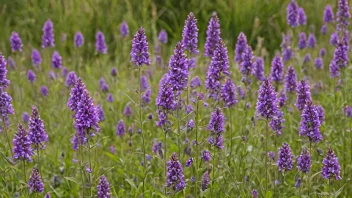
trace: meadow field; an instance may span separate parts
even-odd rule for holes
[[[0,0],[0,7],[0,193],[1,197],[96,197],[100,198],[121,197],[254,197],[352,197],[352,65],[350,61],[350,0],[182,0],[178,1],[148,0],[78,0],[74,1],[36,0]]]

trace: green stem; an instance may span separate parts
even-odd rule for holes
[[[266,177],[265,184],[265,193],[267,192],[268,186],[268,179],[267,164],[267,160],[268,144],[268,119],[266,119],[266,123],[265,138],[265,155],[264,153],[265,162],[264,167],[265,165],[265,179]]]
[[[165,178],[166,181],[167,170],[167,145],[166,147],[167,139],[167,129],[164,129],[164,164],[165,174]],[[165,186],[165,197],[167,194],[167,189],[166,184]],[[167,183],[166,182],[165,180],[165,184]]]
[[[27,161],[23,160],[23,171],[24,179],[24,183],[27,184],[26,173],[26,162]],[[24,194],[28,194],[26,192],[27,187],[25,188],[24,189]]]
[[[211,197],[213,197],[214,185],[215,177],[216,161],[215,147],[213,144],[213,160],[212,173],[212,177],[213,175],[212,180],[211,193]]]
[[[6,138],[8,142],[8,147],[10,151],[11,155],[11,160],[13,157],[13,155],[11,145],[10,139],[8,134],[7,131],[6,121],[4,116],[2,116],[2,120],[3,124],[4,132],[6,136]]]
[[[195,164],[195,188],[196,194],[195,192],[195,197],[197,197],[198,191],[198,186],[197,188],[198,184],[197,182],[198,180],[198,158],[199,154],[198,141],[198,127],[199,121],[198,123],[199,106],[199,101],[197,100],[196,108],[195,123],[196,121],[195,125],[196,129],[195,127],[196,139],[196,147]]]
[[[308,197],[310,194],[310,175],[311,171],[309,171],[308,174],[308,182],[307,180],[308,184],[308,189],[307,187],[308,191]],[[312,154],[311,152],[312,146],[311,144],[312,144],[310,140],[309,145],[309,152],[311,156]]]
[[[143,164],[144,162],[143,171],[143,196],[144,198],[145,186],[145,176],[146,158],[145,145],[144,136],[142,114],[142,87],[141,83],[142,71],[140,66],[139,69],[139,102],[139,119],[142,136],[143,152]]]
[[[82,166],[83,162],[83,156],[82,147],[83,146],[79,145],[79,154],[81,158],[79,161],[80,161],[80,170],[81,174],[82,186],[84,183],[84,175],[83,164]],[[84,192],[85,194],[84,188],[82,188],[82,194],[84,198]]]
[[[91,161],[91,147],[88,139],[88,153],[89,167],[90,170],[88,171],[92,172]],[[92,173],[87,174],[89,175],[89,184],[90,192],[90,196],[92,196],[92,190],[91,186],[92,184],[91,179],[91,175]]]

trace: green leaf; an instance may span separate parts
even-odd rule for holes
[[[79,182],[73,177],[64,177],[65,179],[73,182],[77,184],[80,184],[80,182]]]
[[[130,179],[125,179],[125,181],[129,183],[131,187],[136,189],[137,188],[133,181]]]
[[[334,197],[338,197],[339,195],[342,191],[346,184],[344,184],[340,189],[335,192]]]
[[[267,191],[265,197],[266,198],[272,198],[272,196],[273,196],[271,191]]]

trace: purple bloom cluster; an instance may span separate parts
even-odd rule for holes
[[[7,63],[5,58],[0,51],[0,87],[3,88],[7,88],[10,82],[6,77],[8,71],[7,70],[6,65]]]
[[[307,136],[311,142],[318,142],[322,140],[323,138],[320,132],[320,128],[321,124],[319,118],[319,114],[314,104],[313,105],[311,101],[307,101],[305,106],[303,111],[302,111],[300,124],[300,128],[299,135],[302,136]]]
[[[249,75],[253,74],[254,70],[253,63],[253,54],[252,50],[250,46],[247,46],[243,52],[242,55],[241,59],[242,61],[240,64],[240,71],[243,76],[243,79],[246,79]]]
[[[296,92],[297,82],[297,76],[295,70],[293,66],[290,66],[287,71],[287,73],[285,79],[285,91],[289,93],[294,93]]]
[[[299,7],[295,0],[290,0],[292,1],[288,4],[287,9],[287,23],[293,28],[299,25]]]
[[[171,83],[170,85],[169,75],[167,74],[165,74],[162,78],[159,83],[159,90],[158,95],[156,99],[156,105],[164,110],[174,110],[176,107],[176,103],[174,93],[172,87]]]
[[[346,116],[352,118],[352,107],[348,106],[346,106],[344,110]]]
[[[321,57],[317,57],[314,62],[315,67],[318,69],[322,69],[324,65],[323,60]]]
[[[284,117],[283,119],[284,114],[283,111],[278,110],[276,113],[276,114],[272,119],[269,124],[271,128],[277,135],[281,135],[282,130],[283,128],[282,123],[285,122]]]
[[[111,197],[110,186],[109,182],[108,181],[104,175],[100,177],[99,182],[97,188],[97,197],[100,198],[109,198]]]
[[[235,62],[240,63],[242,62],[242,54],[246,49],[248,45],[247,44],[247,39],[244,33],[242,32],[240,32],[239,37],[238,35],[237,42],[235,48]]]
[[[77,80],[77,76],[75,72],[73,71],[72,71],[68,73],[66,78],[66,82],[65,83],[67,87],[71,87],[74,86]]]
[[[349,23],[349,19],[351,18],[350,9],[348,4],[348,0],[338,0],[338,10],[336,15],[337,17],[337,25],[336,27],[338,31],[343,31],[348,29]]]
[[[152,152],[156,154],[158,154],[162,153],[162,145],[163,145],[161,141],[159,142],[158,143],[157,139],[154,139],[152,147]]]
[[[78,104],[81,98],[81,96],[86,88],[84,83],[83,82],[80,78],[78,78],[74,86],[71,90],[69,99],[68,100],[67,106],[68,106],[70,110],[76,112],[77,110]]]
[[[307,149],[304,147],[300,155],[297,159],[297,166],[298,170],[302,171],[304,173],[309,173],[311,168],[311,158],[309,153]]]
[[[22,50],[22,45],[23,47],[22,41],[18,33],[16,32],[12,32],[11,36],[10,37],[10,41],[11,47],[13,52],[17,51],[21,52]]]
[[[40,90],[40,91],[43,97],[44,95],[44,97],[48,96],[48,91],[49,91],[47,87],[44,85],[43,85]]]
[[[79,47],[83,46],[84,42],[84,38],[82,33],[79,31],[75,34],[74,39],[74,46],[77,48],[81,48]]]
[[[3,90],[0,90],[1,91],[0,96],[0,112],[2,117],[6,119],[7,118],[9,114],[14,114],[14,110],[11,101],[12,103],[12,98],[8,93]]]
[[[188,60],[184,51],[184,47],[181,42],[178,42],[174,50],[174,54],[171,57],[169,63],[169,83],[173,86],[173,90],[175,91],[179,91],[183,90],[187,88],[188,78],[189,73],[188,70]]]
[[[126,22],[124,21],[123,21],[120,26],[120,34],[122,38],[123,36],[123,38],[128,36],[129,34],[129,28]]]
[[[299,49],[303,49],[307,47],[307,38],[305,33],[303,32],[302,31],[299,35],[298,47]]]
[[[284,65],[280,56],[278,54],[277,57],[276,55],[272,61],[271,71],[270,78],[271,76],[271,81],[276,82],[282,82],[284,73]]]
[[[210,19],[206,33],[206,40],[204,48],[204,56],[208,57],[212,57],[214,52],[216,49],[218,45],[221,38],[220,37],[220,26],[219,19],[216,13],[214,12],[212,15],[211,19]]]
[[[52,21],[49,18],[45,23],[43,29],[42,28],[43,33],[42,38],[42,48],[54,47],[55,46],[54,41],[54,29]]]
[[[29,192],[32,193],[40,193],[44,192],[44,185],[41,178],[40,174],[37,168],[33,168],[32,171],[31,175],[28,182]]]
[[[327,5],[325,8],[323,18],[324,23],[329,23],[334,22],[334,15],[331,5]]]
[[[320,124],[322,125],[325,120],[325,112],[324,108],[320,105],[318,106],[316,106],[316,110],[317,110],[319,117]]]
[[[35,73],[31,70],[28,70],[27,77],[29,82],[34,83],[36,81],[36,77]]]
[[[210,183],[210,177],[208,171],[204,172],[204,173],[202,177],[202,190],[205,191]]]
[[[161,30],[158,36],[158,40],[162,43],[166,44],[168,40],[167,32],[165,30]]]
[[[257,79],[257,80],[262,81],[265,79],[264,72],[264,61],[262,57],[257,57],[255,58],[254,67],[254,74]]]
[[[42,63],[42,59],[40,53],[37,49],[33,49],[32,52],[32,56],[31,54],[33,66],[37,66],[41,64]]]
[[[28,131],[29,133],[28,135],[31,142],[34,146],[35,149],[43,149],[46,147],[45,146],[44,142],[48,142],[48,136],[45,130],[43,121],[40,117],[38,110],[35,106],[32,106],[32,113],[30,118],[29,121],[28,127],[29,127]]]
[[[308,44],[308,47],[311,48],[315,48],[316,44],[316,39],[313,33],[310,33],[309,37],[308,38],[308,42],[307,40]]]
[[[13,139],[13,146],[14,144],[13,151],[14,155],[13,157],[15,161],[19,160],[23,160],[23,161],[27,160],[27,161],[31,162],[32,160],[31,156],[34,154],[32,149],[31,146],[31,142],[28,136],[27,132],[21,124],[18,124],[18,129]]]
[[[167,163],[167,172],[166,176],[167,180],[166,183],[166,187],[172,187],[172,189],[176,192],[183,190],[186,186],[184,179],[183,169],[181,164],[178,159],[176,154],[174,153],[173,153],[170,160]]]
[[[265,118],[266,119],[272,119],[276,114],[278,110],[278,108],[276,98],[276,94],[274,88],[273,88],[270,80],[266,78],[263,82],[258,92],[258,98],[256,106],[256,112],[257,116],[261,116]]]
[[[59,51],[54,51],[52,55],[52,60],[51,64],[53,68],[60,69],[62,65],[62,58],[58,52]]]
[[[305,13],[304,9],[300,7],[298,10],[298,21],[299,25],[306,25],[307,18]]]
[[[236,91],[236,87],[230,78],[228,78],[225,83],[226,84],[222,85],[221,91],[221,95],[220,96],[224,102],[226,108],[227,107],[231,107],[237,104],[238,103]]]
[[[291,152],[290,147],[287,143],[283,143],[281,148],[279,149],[278,156],[277,165],[280,172],[286,171],[290,171],[292,169],[293,165],[292,153]]]
[[[128,117],[132,116],[133,112],[131,106],[130,107],[130,102],[128,102],[125,107],[123,112],[124,116]]]
[[[182,34],[182,41],[183,45],[185,48],[187,50],[192,54],[196,55],[200,52],[197,50],[198,46],[198,34],[197,21],[193,13],[191,12],[188,16],[185,22],[184,28]]]
[[[141,27],[142,28],[139,28],[132,41],[132,47],[130,55],[130,62],[134,63],[136,66],[140,67],[144,64],[148,66],[149,66],[151,62],[150,55],[148,51],[148,45],[147,38],[145,34],[145,30]]]
[[[225,128],[224,127],[225,122],[225,118],[223,113],[220,108],[218,108],[213,112],[212,113],[209,122],[208,126],[208,130],[210,130],[213,134],[220,135],[224,132]]]
[[[326,156],[323,160],[322,177],[326,179],[330,179],[335,177],[336,180],[338,180],[342,179],[340,175],[340,169],[341,169],[339,164],[338,159],[331,148],[329,148]]]
[[[196,76],[190,80],[190,86],[193,90],[194,89],[201,86],[202,83],[199,77],[197,76]]]
[[[299,111],[303,111],[304,107],[305,109],[305,103],[306,105],[307,101],[311,101],[312,100],[311,97],[310,87],[308,83],[304,80],[301,80],[298,84],[296,91],[297,95],[296,103],[295,105]]]
[[[96,42],[95,46],[96,50],[97,53],[106,54],[107,52],[107,46],[106,46],[104,34],[100,31],[96,33]]]
[[[347,66],[349,60],[348,55],[349,50],[349,46],[343,42],[338,42],[336,48],[334,52],[333,60],[338,68],[343,68]]]

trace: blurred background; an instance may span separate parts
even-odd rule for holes
[[[220,18],[222,37],[227,43],[230,52],[232,52],[239,32],[243,31],[247,36],[250,46],[256,46],[259,37],[264,38],[263,44],[270,53],[279,48],[282,38],[283,31],[288,29],[286,22],[286,6],[290,0],[135,0],[16,0],[0,0],[0,25],[1,29],[0,34],[1,38],[9,38],[12,31],[18,31],[25,45],[29,40],[34,47],[39,48],[41,41],[41,30],[45,21],[49,18],[53,21],[54,25],[56,41],[62,40],[63,42],[56,42],[56,48],[61,49],[65,41],[72,42],[75,31],[81,31],[91,49],[86,48],[85,57],[94,54],[94,44],[96,31],[100,30],[104,32],[110,51],[116,49],[117,42],[115,38],[119,36],[119,26],[124,19],[128,24],[130,29],[130,39],[139,26],[143,26],[146,30],[150,42],[156,38],[159,31],[165,28],[169,37],[169,45],[173,46],[181,37],[184,22],[189,12],[193,12],[198,20],[199,36],[199,47],[203,49],[206,28],[212,12],[217,12]],[[297,0],[298,4],[306,10],[308,25],[296,28],[296,31],[314,32],[319,39],[324,7],[329,2],[335,9],[337,1],[331,0]],[[10,52],[8,39],[1,39],[0,47],[4,52]]]

